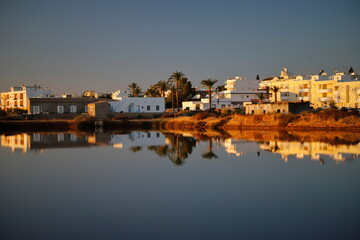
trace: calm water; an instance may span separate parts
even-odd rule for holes
[[[164,134],[157,132],[133,132],[129,134],[90,133],[86,134],[72,133],[39,133],[8,135],[1,136],[0,161],[0,239],[7,239],[360,239],[360,144],[356,139],[342,142],[338,139],[319,141],[275,137],[268,140],[262,136],[261,141],[230,138]]]

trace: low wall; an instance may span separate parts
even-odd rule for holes
[[[110,113],[111,116],[116,117],[122,117],[131,119],[138,118],[149,119],[156,118],[160,118],[161,116],[169,114],[170,113]]]

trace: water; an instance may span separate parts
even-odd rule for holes
[[[312,133],[305,135],[298,133],[260,132],[249,131],[223,136],[210,137],[202,134],[164,134],[157,132],[133,132],[128,134],[104,133],[27,133],[1,136],[0,161],[0,239],[6,239],[360,239],[360,147],[357,135],[342,135],[331,138],[328,134]]]

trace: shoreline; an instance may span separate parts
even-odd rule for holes
[[[275,114],[241,115],[237,114],[229,115],[224,115],[212,112],[201,112],[191,116],[180,116],[172,118],[134,119],[112,120],[99,120],[89,117],[76,118],[72,120],[62,120],[58,119],[50,120],[0,120],[0,133],[19,131],[27,132],[32,131],[66,131],[70,130],[79,131],[94,131],[100,128],[104,131],[119,130],[124,130],[128,131],[135,130],[180,130],[185,131],[190,130],[194,130],[202,132],[208,131],[225,132],[235,130],[240,130],[295,131],[333,131],[360,132],[360,115],[336,110],[330,110],[317,113],[285,114]]]

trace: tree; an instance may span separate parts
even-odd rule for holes
[[[176,72],[173,73],[169,79],[170,80],[174,82],[175,82],[176,86],[176,96],[177,110],[179,110],[179,86],[180,82],[185,76],[186,75],[181,72],[176,71]]]
[[[196,93],[195,88],[192,87],[192,85],[191,81],[188,80],[188,78],[184,77],[180,80],[180,94],[179,92],[180,98],[180,103],[181,105],[182,101],[187,101],[187,100],[192,98]]]
[[[175,86],[173,85],[171,85],[169,90],[171,91],[171,98],[172,108],[172,112],[174,112],[174,104],[175,106],[174,101],[175,103],[174,97],[176,90]]]
[[[274,93],[275,97],[275,102],[277,102],[277,91],[278,93],[280,89],[281,88],[277,86],[273,86],[270,90]]]
[[[217,87],[216,86],[216,91],[219,92],[225,91],[226,89],[225,85],[221,85]]]
[[[145,96],[152,97],[159,97],[160,95],[156,87],[154,86],[156,85],[153,85],[149,87],[144,94]]]
[[[170,86],[170,82],[169,80],[167,81],[161,80],[163,81],[160,81],[154,85],[159,92],[161,97],[165,97],[165,93],[168,89],[169,91]]]
[[[262,102],[263,104],[264,99],[265,101],[266,95],[266,94],[262,92],[258,93],[256,95],[259,99],[261,104]]]
[[[206,80],[202,80],[201,84],[205,87],[208,87],[209,97],[209,109],[211,110],[212,107],[211,102],[211,98],[212,86],[219,81],[215,79],[210,79],[210,78]]]
[[[128,89],[130,90],[130,96],[133,97],[139,97],[141,95],[142,91],[140,87],[135,83],[130,83],[132,84],[128,85]]]

